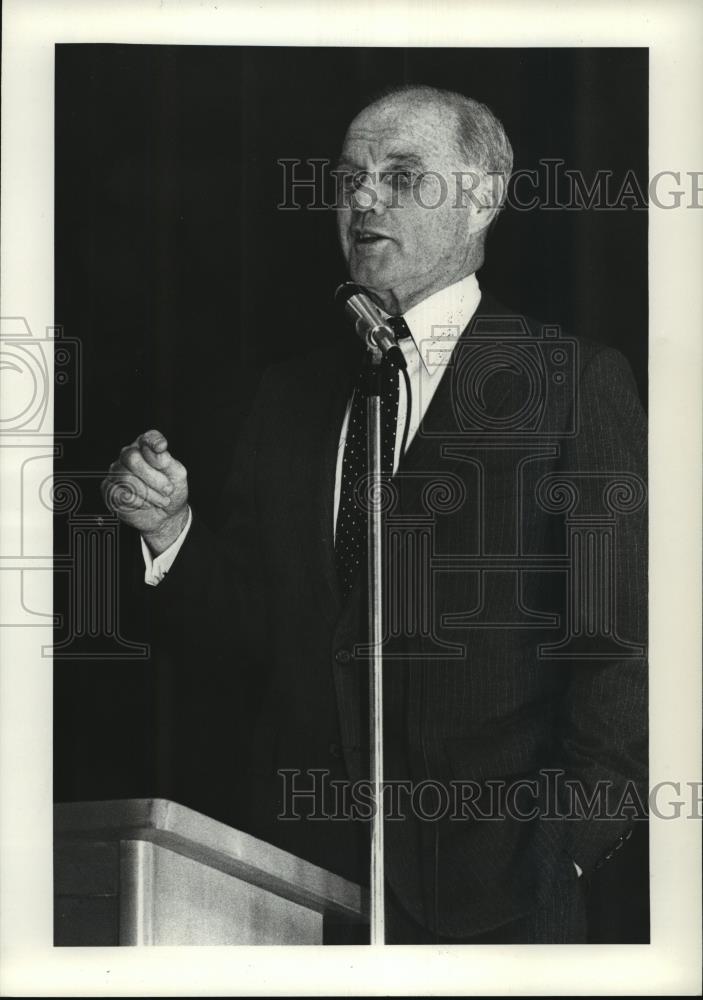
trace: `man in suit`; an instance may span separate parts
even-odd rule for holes
[[[583,884],[627,840],[646,777],[646,535],[644,513],[645,429],[631,374],[618,352],[565,337],[513,314],[480,288],[476,275],[511,172],[512,151],[502,126],[488,108],[460,95],[423,87],[402,87],[366,106],[348,128],[339,166],[338,230],[350,276],[392,321],[407,365],[409,390],[391,368],[383,384],[385,606],[384,669],[385,777],[406,795],[385,825],[389,942],[576,942],[586,940]],[[350,878],[363,881],[368,863],[368,823],[358,793],[368,775],[367,596],[363,535],[364,409],[358,374],[362,348],[342,332],[338,343],[267,371],[239,440],[226,499],[227,519],[215,535],[188,505],[187,475],[159,431],[148,431],[123,450],[103,483],[107,504],[142,535],[147,596],[165,640],[182,649],[213,699],[227,699],[241,784],[221,789],[239,801],[238,823],[253,833]]]

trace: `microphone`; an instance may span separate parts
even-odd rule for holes
[[[394,332],[364,288],[352,282],[344,282],[335,291],[335,302],[352,322],[356,333],[371,351],[381,352],[389,362],[404,370],[408,367],[402,351],[398,346]]]

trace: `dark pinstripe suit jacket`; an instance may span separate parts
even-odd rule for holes
[[[436,818],[415,816],[407,798],[400,805],[404,818],[386,821],[386,876],[398,900],[419,923],[450,935],[472,935],[525,913],[563,881],[574,880],[573,858],[588,874],[628,836],[633,809],[607,819],[603,813],[646,785],[646,522],[643,485],[646,468],[646,428],[631,373],[621,354],[591,342],[570,340],[515,319],[485,293],[392,484],[392,505],[387,514],[387,634],[385,669],[386,778],[428,783],[421,806]],[[277,819],[287,809],[279,769],[300,770],[295,788],[312,787],[311,768],[353,781],[367,774],[363,579],[346,602],[339,597],[334,564],[332,510],[338,436],[357,363],[338,353],[320,353],[312,359],[285,364],[266,373],[238,446],[222,529],[215,535],[197,518],[170,574],[150,596],[156,617],[189,655],[214,698],[228,697],[240,749],[232,765],[232,782],[223,770],[222,796],[237,795],[236,821],[262,837],[350,877],[364,877],[363,822]],[[512,804],[500,800],[497,783],[539,779],[538,785],[524,785]],[[570,818],[567,778],[592,801]]]

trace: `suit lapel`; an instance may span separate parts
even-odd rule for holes
[[[456,440],[456,435],[461,434],[462,429],[457,417],[454,395],[456,391],[455,380],[455,366],[460,361],[467,338],[472,336],[477,323],[484,319],[509,317],[510,313],[488,293],[482,291],[481,300],[473,316],[461,334],[451,359],[444,372],[413,439],[399,465],[399,472],[420,468],[432,468],[431,462],[442,456],[437,453],[443,442]],[[500,413],[510,395],[508,388],[493,405],[494,413]],[[481,433],[471,432],[471,440],[474,444],[482,437]],[[435,464],[434,471],[440,471]]]

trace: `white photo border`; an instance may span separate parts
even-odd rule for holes
[[[337,948],[53,948],[52,937],[52,672],[40,648],[51,643],[50,627],[0,628],[0,885],[0,993],[7,995],[452,995],[699,994],[701,971],[701,824],[692,819],[651,820],[651,945]],[[695,0],[664,3],[617,0],[579,2],[442,1],[433,4],[364,0],[331,4],[224,0],[5,0],[3,16],[2,89],[2,315],[25,317],[35,335],[53,325],[54,45],[111,42],[153,44],[534,47],[648,47],[650,52],[650,172],[703,170],[703,63],[698,46],[703,33],[703,7]],[[651,786],[660,781],[701,782],[701,386],[703,375],[703,212],[683,205],[677,210],[650,209],[650,648]],[[20,527],[34,552],[52,552],[52,519],[48,509],[22,510],[15,486],[12,447],[0,446],[3,528],[0,537],[0,617],[11,595],[4,591]],[[46,569],[31,596],[39,606],[51,609],[52,573]],[[50,434],[35,446],[51,448]]]

